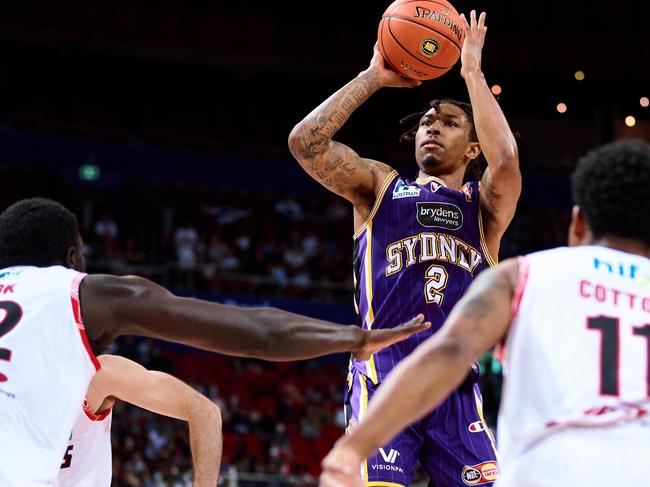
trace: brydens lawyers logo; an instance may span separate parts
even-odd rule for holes
[[[463,482],[467,485],[477,485],[489,483],[496,481],[499,476],[497,464],[493,461],[485,462],[472,466],[464,466],[461,475]]]
[[[396,199],[412,197],[416,197],[420,195],[420,188],[415,186],[410,186],[400,179],[395,186],[393,193],[392,200]]]
[[[417,202],[416,216],[418,221],[422,226],[443,228],[451,230],[457,230],[461,228],[463,224],[463,214],[460,208],[453,204],[441,202]]]

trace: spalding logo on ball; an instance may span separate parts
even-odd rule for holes
[[[378,28],[378,47],[383,57],[393,70],[408,78],[423,80],[435,79],[450,70],[459,59],[465,35],[464,29],[462,28],[459,14],[453,6],[445,0],[395,0],[384,12]]]

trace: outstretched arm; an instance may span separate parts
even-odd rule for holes
[[[362,485],[358,472],[360,463],[407,426],[428,413],[463,381],[472,362],[477,359],[504,336],[510,320],[511,304],[518,274],[518,264],[516,260],[508,260],[497,267],[481,273],[458,304],[441,330],[424,342],[391,372],[370,402],[366,415],[350,434],[340,439],[333,450],[323,461],[324,472],[321,478],[321,485],[331,487],[337,485]],[[399,394],[400,402],[394,399]]]
[[[465,80],[473,110],[474,123],[482,151],[489,165],[480,182],[484,229],[489,250],[494,257],[498,256],[499,241],[513,217],[521,191],[521,180],[517,144],[506,119],[499,105],[488,86],[481,68],[481,54],[487,28],[485,24],[485,12],[481,13],[477,23],[476,13],[473,9],[470,14],[470,24],[462,14],[461,19],[466,32],[466,36],[461,54],[462,67],[461,74]]]
[[[402,326],[390,329],[366,331],[354,325],[344,326],[273,308],[247,308],[222,305],[202,300],[179,297],[146,279],[132,276],[88,275],[81,281],[80,296],[83,320],[90,337],[104,348],[119,335],[128,334],[153,337],[180,343],[219,353],[277,361],[306,359],[339,352],[354,352],[361,360],[380,349],[402,340],[429,327],[430,323],[424,323],[422,314]]]
[[[105,397],[115,397],[155,413],[187,421],[189,425],[194,472],[194,487],[215,487],[219,476],[222,451],[222,426],[221,413],[218,406],[183,382],[165,373],[148,370],[136,363],[123,357],[111,355],[103,355],[98,357],[102,367],[91,382],[87,397],[89,402],[100,403]]]
[[[420,81],[408,80],[386,67],[377,46],[374,46],[374,53],[369,67],[322,103],[294,127],[289,137],[289,148],[306,172],[325,187],[349,200],[360,213],[361,218],[370,212],[378,192],[386,176],[393,169],[382,163],[361,157],[348,146],[334,141],[333,137],[346,122],[352,113],[374,93],[382,87],[411,87],[419,85]]]

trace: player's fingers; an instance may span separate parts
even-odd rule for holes
[[[470,26],[464,14],[462,13],[461,12],[460,16],[462,27],[467,31],[469,30]]]
[[[477,23],[476,18],[476,12],[475,10],[471,10],[470,14],[471,26],[472,28],[476,27]]]
[[[419,314],[411,320],[405,324],[395,330],[400,332],[400,336],[413,334],[427,329],[431,326],[431,322],[424,322],[424,314]]]
[[[485,24],[486,14],[486,12],[481,12],[480,17],[479,15],[478,26],[480,28],[484,28]]]

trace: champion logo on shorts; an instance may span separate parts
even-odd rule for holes
[[[472,423],[468,426],[468,430],[473,433],[477,433],[480,432],[485,431],[485,428],[481,420]]]
[[[463,481],[466,485],[476,485],[490,483],[496,481],[498,478],[498,467],[495,461],[488,461],[472,466],[464,466],[461,476]]]

